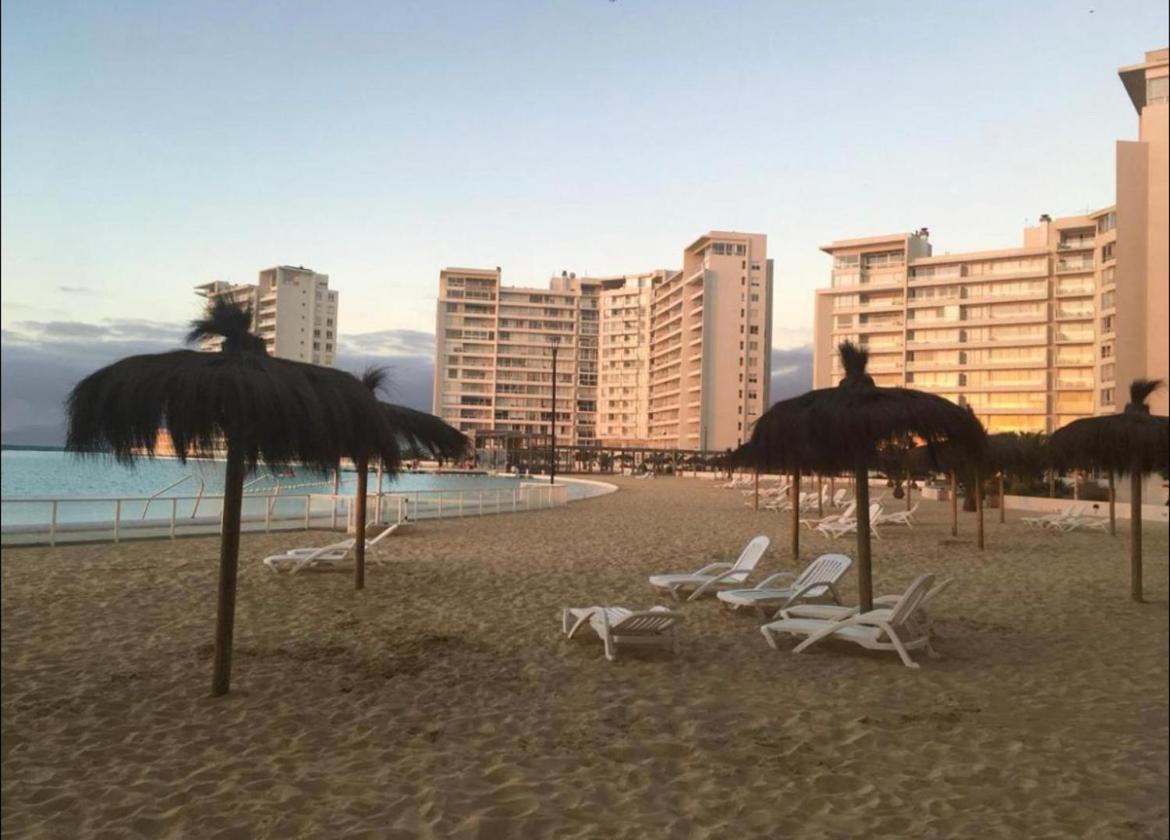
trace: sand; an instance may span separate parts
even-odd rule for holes
[[[750,511],[739,495],[693,479],[617,480],[622,492],[552,511],[418,524],[382,543],[364,593],[352,591],[352,572],[275,576],[258,559],[290,545],[332,542],[328,532],[243,537],[233,691],[227,699],[209,697],[217,541],[209,538],[3,551],[3,835],[16,838],[161,837],[177,838],[328,837],[412,838],[1035,837],[1153,838],[1167,836],[1167,531],[1163,524],[1146,528],[1147,604],[1128,601],[1127,537],[1085,533],[1055,535],[989,520],[987,552],[974,548],[972,514],[964,515],[960,542],[950,541],[944,504],[924,503],[921,528],[888,531],[874,550],[877,592],[897,592],[924,570],[955,578],[935,609],[939,658],[909,671],[894,657],[833,643],[799,656],[767,648],[753,615],[729,613],[713,600],[686,604],[682,654],[635,650],[608,664],[594,635],[566,641],[559,636],[559,607],[602,603],[641,607],[670,602],[646,585],[646,575],[731,558],[757,532],[774,540],[761,570],[792,569],[787,516]],[[806,537],[800,563],[829,548],[854,553],[851,542]],[[855,601],[853,573],[844,590]]]

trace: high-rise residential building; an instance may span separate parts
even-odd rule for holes
[[[767,408],[770,377],[772,266],[766,255],[766,236],[713,230],[684,249],[682,269],[654,287],[651,325],[649,439],[655,446],[710,450],[733,448],[744,441],[754,420]]]
[[[1044,214],[1037,225],[1025,229],[1021,248],[934,256],[927,230],[834,242],[822,248],[833,257],[830,287],[817,292],[815,307],[814,387],[826,387],[838,382],[842,372],[834,349],[841,340],[852,340],[870,350],[870,371],[878,385],[905,385],[936,393],[972,408],[990,430],[1050,432],[1080,417],[1121,410],[1129,381],[1138,376],[1167,376],[1167,191],[1166,50],[1147,54],[1147,63],[1120,72],[1141,115],[1140,142],[1118,145],[1118,204],[1083,215],[1053,219]]]
[[[434,412],[472,436],[478,431],[548,435],[553,415],[552,371],[554,346],[557,354],[556,429],[558,441],[570,445],[619,445],[690,449],[722,449],[741,443],[749,423],[768,405],[771,275],[764,236],[714,232],[698,240],[684,252],[684,270],[584,278],[566,272],[552,278],[547,289],[503,286],[500,270],[449,268],[441,270],[436,330]]]
[[[338,292],[328,289],[328,276],[302,267],[279,266],[260,271],[258,284],[235,284],[219,281],[198,285],[195,292],[211,301],[220,298],[249,306],[253,314],[253,331],[264,340],[269,354],[276,357],[331,366],[336,358],[338,330]],[[218,337],[204,340],[202,347],[206,350],[217,350],[222,342]]]
[[[1165,48],[1145,53],[1145,62],[1119,70],[1120,78],[1139,116],[1138,140],[1117,143],[1117,258],[1114,282],[1102,292],[1111,295],[1112,313],[1107,306],[1101,313],[1102,320],[1110,319],[1108,334],[1113,344],[1112,355],[1115,365],[1113,379],[1102,378],[1102,389],[1115,388],[1115,403],[1119,409],[1124,403],[1128,384],[1134,377],[1168,378],[1168,289],[1170,285],[1168,270],[1168,191],[1170,184],[1168,137],[1169,51]],[[1165,389],[1156,391],[1150,401],[1153,413],[1168,414],[1168,395]]]

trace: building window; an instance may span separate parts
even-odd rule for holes
[[[1113,388],[1106,388],[1101,390],[1101,405],[1111,405],[1114,403],[1115,393]]]
[[[1170,92],[1170,77],[1164,76],[1147,78],[1146,85],[1146,105],[1167,103]]]
[[[1101,358],[1111,358],[1113,355],[1113,344],[1103,344],[1100,348],[1100,352]]]
[[[1103,332],[1111,332],[1114,328],[1114,316],[1106,316],[1101,319],[1101,328]]]
[[[1106,261],[1114,259],[1115,243],[1106,243],[1101,250],[1101,257],[1102,261]]]

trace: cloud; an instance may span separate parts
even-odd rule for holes
[[[403,329],[389,329],[378,331],[342,336],[340,342],[342,351],[347,349],[357,353],[367,353],[391,355],[402,355],[433,356],[435,339],[433,334],[415,330]]]
[[[95,290],[91,288],[82,286],[74,286],[62,285],[57,287],[57,291],[67,294],[96,294]]]
[[[813,352],[811,343],[801,347],[786,349],[773,349],[771,360],[772,375],[770,385],[770,398],[773,402],[804,393],[812,388],[812,374]]]
[[[187,329],[185,324],[136,319],[109,319],[96,324],[73,321],[21,321],[0,332],[0,436],[3,442],[50,445],[63,443],[65,422],[64,401],[69,391],[82,378],[99,367],[129,355],[167,351],[182,346]],[[434,337],[416,330],[385,330],[341,338],[337,367],[357,373],[369,365],[387,366],[390,373],[389,400],[427,411],[431,408]]]

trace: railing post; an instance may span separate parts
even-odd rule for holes
[[[50,546],[55,547],[56,528],[58,511],[58,501],[53,499],[52,504],[50,528]]]
[[[311,495],[305,495],[305,507],[304,520],[305,530],[310,530],[311,500]],[[334,523],[336,518],[336,509],[334,503]]]
[[[118,499],[115,503],[114,539],[115,544],[119,542],[120,520],[121,518],[122,500]]]
[[[174,541],[176,534],[177,503],[178,498],[172,497],[170,524],[170,538]]]

